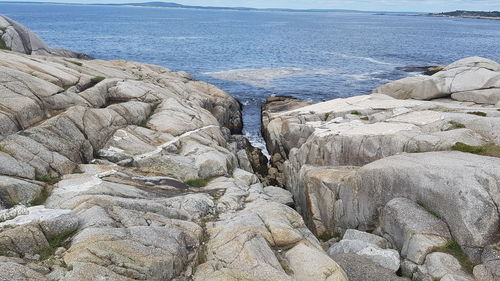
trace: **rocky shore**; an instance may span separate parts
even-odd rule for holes
[[[345,273],[324,251],[319,240],[307,229],[301,216],[292,207],[292,195],[284,189],[262,185],[253,171],[261,168],[262,156],[240,135],[242,127],[240,105],[235,99],[212,85],[195,80],[185,73],[175,73],[161,67],[131,62],[69,59],[61,57],[29,55],[0,50],[1,99],[0,104],[0,280],[223,280],[347,280]]]
[[[499,214],[500,194],[500,64],[481,58],[464,59],[431,76],[403,79],[378,88],[373,94],[315,104],[284,97],[271,98],[263,109],[262,128],[272,159],[272,166],[267,168],[264,156],[242,136],[241,106],[237,100],[214,86],[194,79],[184,72],[173,72],[159,66],[123,61],[84,60],[55,53],[37,53],[22,40],[23,48],[0,51],[0,280],[38,281],[149,280],[203,281],[270,280],[280,281],[433,280],[498,280],[500,276]],[[4,35],[18,28],[1,29]],[[7,46],[13,42],[3,39]]]
[[[263,130],[279,184],[292,192],[297,209],[304,218],[307,226],[319,237],[344,237],[327,251],[334,260],[343,260],[336,255],[355,254],[352,261],[364,256],[381,266],[415,280],[500,280],[500,214],[500,89],[500,64],[484,58],[473,57],[458,61],[431,76],[410,77],[381,86],[371,94],[307,105],[300,101],[283,98],[278,101],[270,100],[263,109]],[[349,278],[353,272],[345,269]],[[370,280],[389,280],[384,277]]]

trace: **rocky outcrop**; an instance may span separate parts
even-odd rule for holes
[[[338,99],[311,105],[304,105],[284,111],[268,111],[263,114],[263,126],[272,163],[279,172],[285,186],[293,194],[296,207],[312,231],[319,236],[336,236],[351,228],[366,231],[386,238],[390,243],[390,247],[398,251],[403,261],[396,269],[415,280],[432,280],[441,278],[449,280],[467,280],[471,278],[471,264],[477,264],[477,276],[495,276],[482,257],[487,248],[498,242],[500,221],[499,205],[500,169],[499,149],[500,113],[490,98],[494,96],[499,67],[497,63],[481,58],[469,58],[454,63],[430,77],[414,77],[384,85],[369,95]],[[376,264],[392,269],[383,248],[371,246],[367,242],[344,238],[341,242],[332,244],[330,255],[353,254],[370,259]],[[426,270],[427,256],[436,251],[450,251],[452,247],[460,268],[469,268],[436,276]],[[453,99],[469,93],[472,98],[458,101]],[[479,100],[489,100],[486,104]]]
[[[279,187],[263,185],[255,173],[266,164],[260,151],[253,149],[244,137],[231,134],[241,132],[242,125],[240,105],[235,99],[212,85],[195,80],[185,73],[175,73],[157,66],[121,61],[80,60],[55,57],[18,54],[0,50],[0,119],[0,254],[1,280],[115,280],[296,280],[330,280],[347,281],[346,274],[339,265],[326,254],[318,240],[306,226],[301,216],[289,206],[294,206],[291,193]]]
[[[382,86],[372,92],[387,95],[400,99],[406,99],[411,98],[419,100],[427,100],[445,97],[450,97],[454,100],[465,102],[472,102],[482,104],[489,104],[494,105],[500,103],[500,64],[494,61],[488,59],[477,57],[471,57],[460,60],[449,65],[439,72],[429,77],[422,76],[405,78]]]
[[[58,56],[71,58],[86,59],[93,59],[87,55],[67,50],[55,49],[51,48],[37,35],[21,24],[5,16],[0,15],[0,49],[6,49],[25,54],[32,55]]]

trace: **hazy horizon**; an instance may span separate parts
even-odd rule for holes
[[[345,9],[367,11],[392,11],[433,12],[442,12],[458,10],[468,10],[487,11],[500,10],[500,5],[497,0],[297,0],[292,3],[288,0],[224,0],[213,0],[209,1],[197,0],[154,1],[150,0],[125,1],[121,0],[92,1],[72,0],[25,0],[20,2],[50,2],[61,3],[84,4],[106,4],[129,3],[160,2],[173,2],[185,5],[202,6],[233,7],[266,8],[312,9]],[[0,0],[0,2],[13,2]]]

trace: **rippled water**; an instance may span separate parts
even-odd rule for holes
[[[260,136],[260,105],[266,97],[273,95],[288,95],[314,101],[319,101],[368,93],[372,88],[392,80],[415,74],[403,72],[396,68],[401,66],[446,64],[463,57],[477,55],[500,61],[500,21],[402,16],[376,15],[357,13],[308,13],[170,9],[100,6],[32,4],[5,4],[0,2],[0,12],[21,22],[43,37],[51,46],[83,52],[102,59],[123,59],[158,64],[174,70],[185,70],[196,78],[213,83],[239,99],[244,105],[245,133],[256,143],[262,144]]]

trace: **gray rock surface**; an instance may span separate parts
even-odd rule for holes
[[[411,98],[421,100],[428,100],[443,97],[450,97],[459,101],[463,101],[494,105],[500,100],[500,64],[491,60],[479,57],[471,57],[460,60],[449,65],[441,71],[429,77],[415,77],[407,78],[389,83],[378,88],[373,91],[375,93],[388,95],[400,99],[406,99]]]
[[[264,187],[254,171],[263,165],[258,151],[241,143],[249,143],[243,136],[230,136],[242,130],[240,105],[235,99],[210,84],[194,80],[186,73],[175,73],[161,67],[131,62],[68,59],[51,56],[26,55],[0,50],[0,94],[6,98],[0,100],[0,263],[1,268],[9,266],[8,270],[0,270],[0,280],[53,280],[76,281],[113,280],[234,280],[235,276],[247,280],[329,280],[348,281],[345,273],[324,251],[299,214],[287,205],[293,205],[291,193],[277,187]],[[29,206],[35,202],[44,206]]]
[[[452,239],[447,226],[445,222],[436,217],[420,206],[408,199],[402,198],[395,198],[388,202],[383,209],[380,216],[379,232],[390,241],[396,248],[400,250],[403,257],[417,264],[423,264],[426,256],[437,248],[443,246]]]
[[[82,59],[90,59],[92,58],[84,54],[74,52],[67,50],[53,49],[46,45],[40,37],[21,24],[5,16],[0,15],[0,40],[4,41],[5,45],[13,51],[31,55],[49,55]]]
[[[331,256],[333,260],[339,264],[343,268],[347,275],[350,281],[366,281],[368,276],[370,281],[396,281],[411,280],[409,279],[397,276],[393,271],[382,267],[365,257],[354,254],[337,254]]]
[[[462,268],[462,266],[456,258],[446,253],[435,252],[430,254],[426,257],[425,264],[421,266],[419,266],[414,276],[418,280],[443,280],[470,281],[474,280],[471,276],[466,273]]]
[[[443,244],[449,239],[456,241],[474,263],[481,263],[481,252],[489,245],[497,241],[500,215],[498,211],[500,162],[495,153],[488,152],[490,156],[450,151],[460,142],[472,146],[484,146],[498,151],[500,129],[498,120],[500,115],[495,97],[500,67],[498,63],[486,59],[474,57],[461,60],[430,77],[409,78],[382,86],[370,95],[337,99],[310,105],[300,104],[289,109],[263,110],[263,128],[275,175],[293,195],[297,209],[313,232],[321,236],[330,236],[351,229],[373,232],[382,223],[394,237],[382,231],[378,233],[389,239],[405,258],[402,270],[412,272],[425,258],[432,248]],[[390,201],[399,197],[407,198],[405,207],[380,221],[384,207]],[[446,225],[450,231],[439,231],[439,239],[426,230],[425,224],[436,226]],[[401,239],[406,230],[412,235]],[[412,213],[418,213],[417,220],[412,217]],[[394,214],[409,214],[400,218]],[[440,218],[435,218],[429,211]]]
[[[400,257],[399,253],[395,250],[391,249],[383,249],[374,244],[360,240],[351,240],[344,238],[344,239],[332,245],[328,251],[328,255],[332,256],[340,254],[349,254],[353,253],[357,255],[365,257],[382,267],[390,270],[395,273],[400,267]]]

